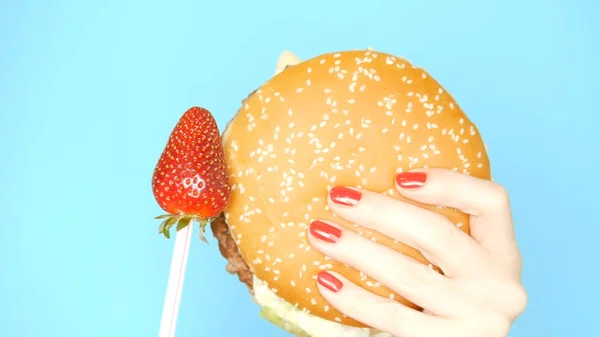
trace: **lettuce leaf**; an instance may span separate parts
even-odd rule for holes
[[[289,332],[297,337],[313,337],[309,334],[299,326],[288,321],[287,321],[282,317],[278,315],[276,310],[272,308],[268,307],[262,307],[260,312],[260,316],[282,329]]]

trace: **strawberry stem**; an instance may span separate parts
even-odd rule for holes
[[[193,219],[196,220],[199,224],[199,229],[200,229],[199,233],[199,237],[204,243],[208,244],[208,242],[204,234],[206,233],[206,226],[214,219],[212,218],[207,218],[209,219],[201,218],[197,218]]]
[[[159,226],[159,234],[163,235],[168,239],[170,239],[170,229],[176,224],[176,232],[178,232],[185,227],[190,225],[191,222],[195,221],[199,223],[199,238],[208,245],[208,242],[204,234],[206,233],[206,226],[215,218],[203,218],[195,215],[183,214],[164,214],[156,217],[155,219],[163,220]]]

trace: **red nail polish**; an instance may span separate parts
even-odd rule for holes
[[[335,293],[339,292],[342,288],[343,287],[343,283],[341,281],[331,274],[327,272],[322,272],[318,274],[317,279],[319,283],[320,284],[324,287]]]
[[[338,186],[331,188],[329,193],[331,198],[335,203],[346,206],[352,206],[356,205],[361,198],[362,195],[360,191],[359,191],[345,187]]]
[[[396,182],[400,187],[408,189],[413,189],[423,187],[426,181],[427,177],[426,173],[422,172],[404,172],[396,175]]]
[[[341,230],[324,222],[316,220],[312,222],[310,226],[309,230],[312,236],[325,242],[334,243],[338,241],[342,234]]]

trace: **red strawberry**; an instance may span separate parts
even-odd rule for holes
[[[218,216],[227,205],[229,200],[231,190],[228,181],[227,169],[221,137],[216,122],[210,112],[204,108],[192,107],[184,113],[172,132],[154,171],[152,182],[154,196],[160,207],[168,213],[157,217],[157,219],[165,219],[160,225],[159,230],[165,237],[170,238],[169,229],[177,223],[177,231],[185,227],[192,221],[198,221],[201,229],[200,238],[206,241],[203,234],[206,226],[214,217]]]

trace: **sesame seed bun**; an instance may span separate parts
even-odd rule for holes
[[[394,299],[415,309],[419,308],[359,271],[334,261],[312,248],[307,240],[307,228],[314,219],[331,220],[425,264],[430,264],[417,250],[377,233],[350,223],[332,214],[326,204],[327,190],[335,185],[355,186],[382,193],[413,204],[395,191],[394,176],[401,171],[426,167],[451,169],[483,179],[490,179],[490,167],[484,145],[477,129],[446,90],[424,70],[414,66],[404,59],[383,53],[369,50],[335,52],[313,58],[286,69],[278,66],[278,74],[248,98],[224,133],[224,144],[233,190],[225,218],[242,256],[256,277],[266,283],[278,296],[310,314],[349,326],[364,327],[361,323],[347,317],[328,305],[316,287],[316,275],[323,270],[333,270],[375,294]],[[469,234],[469,217],[456,209],[419,205],[444,215],[465,232]]]

